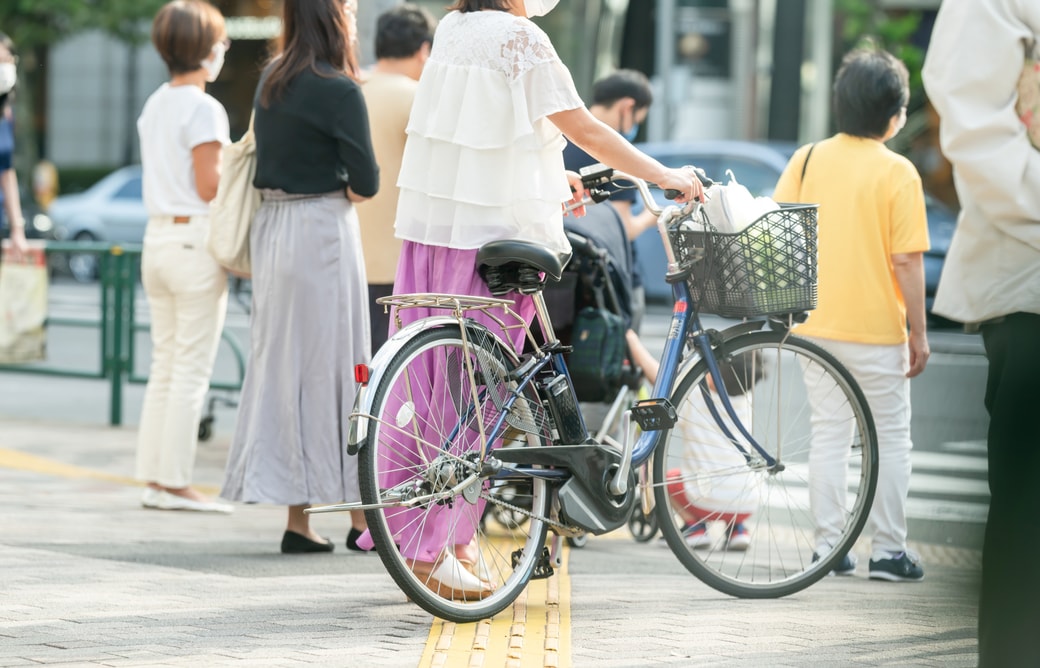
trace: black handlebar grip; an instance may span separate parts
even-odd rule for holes
[[[681,191],[674,189],[665,189],[664,194],[665,198],[669,200],[674,200],[682,194]]]

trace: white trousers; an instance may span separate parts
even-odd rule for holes
[[[187,223],[174,223],[171,217],[150,217],[143,244],[142,279],[151,314],[152,359],[139,428],[136,473],[138,479],[172,488],[186,487],[191,483],[198,438],[198,426],[217,351],[227,307],[227,275],[206,250],[208,218],[195,216]]]
[[[877,489],[864,534],[872,540],[872,559],[887,558],[906,549],[907,527],[905,508],[911,474],[910,397],[910,381],[905,375],[909,368],[909,352],[906,345],[871,345],[808,337],[804,337],[831,353],[847,368],[860,386],[872,413],[878,438],[879,464]],[[810,457],[810,502],[816,525],[816,548],[821,554],[834,545],[845,522],[846,482],[852,426],[845,396],[806,377],[812,411],[813,442]]]

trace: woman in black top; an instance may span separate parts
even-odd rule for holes
[[[289,506],[288,521],[281,547],[283,553],[332,551],[333,543],[314,532],[304,511],[309,505],[359,500],[355,457],[348,457],[343,443],[354,398],[353,364],[367,360],[370,351],[366,280],[357,217],[352,203],[372,197],[378,189],[378,172],[370,142],[367,112],[357,80],[355,4],[338,0],[284,0],[284,50],[264,69],[254,102],[257,167],[254,185],[261,189],[263,201],[252,226],[250,242],[253,289],[251,352],[222,493],[227,499]],[[351,538],[365,528],[363,512],[352,513]]]

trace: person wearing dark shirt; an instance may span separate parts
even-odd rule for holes
[[[650,83],[644,73],[623,68],[595,82],[593,88],[593,103],[588,107],[591,114],[630,141],[635,140],[640,124],[645,121],[653,98]],[[633,215],[633,209],[638,197],[636,189],[613,189],[609,201],[618,213],[624,226],[626,236],[632,241],[655,223],[657,218],[645,209],[638,215]],[[635,263],[635,247],[632,243],[632,329],[638,332],[645,309],[645,293],[641,277]],[[582,168],[598,162],[574,143],[569,141],[564,150],[564,161],[566,169],[577,172]]]
[[[254,184],[259,189],[281,190],[292,195],[318,195],[335,192],[338,198],[348,189],[347,199],[354,201],[368,199],[378,191],[378,172],[370,139],[368,115],[359,83],[337,71],[327,63],[318,63],[315,70],[307,69],[297,74],[286,88],[283,97],[265,105],[265,86],[278,84],[271,81],[276,71],[274,64],[263,73],[254,103],[255,111],[254,129],[257,148],[257,168]]]
[[[330,552],[335,544],[314,532],[304,511],[309,505],[359,501],[356,457],[347,456],[344,442],[355,393],[352,371],[354,364],[368,359],[370,347],[366,280],[355,203],[371,197],[378,191],[378,168],[373,157],[366,109],[357,80],[355,0],[283,0],[284,51],[263,72],[254,103],[257,168],[254,185],[261,190],[262,204],[252,224],[250,242],[253,290],[250,356],[221,496],[234,501],[288,505],[288,520],[280,548],[283,553]],[[359,534],[365,528],[363,512],[351,513],[352,529]]]
[[[17,257],[28,251],[24,231],[24,221],[20,204],[17,178],[13,165],[14,147],[15,149],[12,116],[9,101],[17,80],[17,61],[13,41],[6,35],[0,32],[0,230],[4,227],[5,218],[10,231],[13,255]]]

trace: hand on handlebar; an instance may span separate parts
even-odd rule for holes
[[[586,214],[585,202],[589,200],[590,194],[586,189],[579,174],[568,169],[566,173],[572,192],[572,198],[563,204],[564,216],[573,215],[580,218]]]
[[[625,188],[635,187],[639,192],[648,211],[657,217],[663,212],[650,193],[647,182],[642,179],[618,170],[599,164],[583,167],[577,182],[572,172],[567,172],[574,197],[563,205],[565,214],[571,211],[579,211],[578,215],[584,215],[584,208],[586,204],[601,202],[609,198],[610,191],[604,189],[607,184],[612,184],[616,187]],[[703,201],[706,196],[704,188],[714,183],[701,170],[690,166],[677,169],[666,169],[662,183],[654,184],[664,191],[665,197],[687,205],[683,210],[684,215],[692,208],[695,200]]]
[[[690,166],[685,166],[681,168],[667,170],[666,177],[657,184],[664,191],[675,191],[679,194],[674,198],[680,204],[702,199],[704,192],[704,187],[696,170]],[[668,193],[669,197],[674,193]]]

